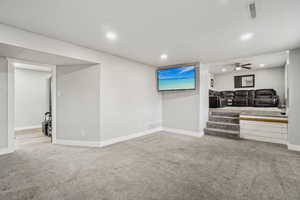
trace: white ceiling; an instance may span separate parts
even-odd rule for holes
[[[29,61],[42,64],[63,65],[75,65],[88,64],[92,64],[89,62],[80,60],[61,56],[45,53],[32,50],[24,48],[14,46],[0,43],[0,56]]]
[[[267,54],[263,54],[258,56],[242,58],[235,59],[222,62],[209,63],[208,65],[209,67],[209,71],[214,74],[224,73],[228,73],[234,71],[235,68],[234,63],[239,63],[243,64],[250,63],[251,65],[251,70],[255,70],[269,68],[278,67],[282,67],[286,64],[288,57],[288,52],[284,51],[283,52],[279,52]],[[222,69],[226,69],[226,72],[223,72]],[[247,69],[243,69],[241,70],[248,71]],[[262,64],[265,66],[260,66]]]
[[[54,38],[136,60],[145,63],[153,65],[165,65],[197,61],[209,62],[241,57],[257,55],[262,53],[279,51],[300,46],[300,0],[256,0],[257,16],[255,20],[250,19],[247,7],[249,0],[132,0],[125,1],[115,0],[48,0],[0,0],[0,22]],[[115,42],[109,41],[104,37],[107,31],[117,32],[118,38]],[[239,38],[241,34],[251,32],[255,34],[252,40],[241,42]],[[161,61],[159,55],[163,53],[167,53],[169,58],[165,61]]]

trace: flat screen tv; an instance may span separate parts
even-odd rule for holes
[[[158,69],[157,72],[157,85],[158,91],[163,91],[184,90],[192,90],[196,89],[196,67],[193,65],[185,65],[187,66],[182,66],[173,68],[163,69]]]

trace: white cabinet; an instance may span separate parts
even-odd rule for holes
[[[268,117],[241,115],[240,118],[240,135],[242,138],[255,140],[267,142],[277,143],[282,144],[286,144],[287,140],[288,128],[288,122],[287,118],[273,117]]]

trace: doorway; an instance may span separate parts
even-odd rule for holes
[[[11,102],[8,109],[11,110],[9,118],[9,132],[11,141],[9,142],[14,150],[17,150],[30,145],[45,143],[52,143],[55,134],[56,104],[55,105],[56,99],[55,97],[56,93],[56,66],[49,65],[30,62],[22,60],[9,59],[9,68],[10,70],[9,81],[11,89],[9,91],[9,101]]]

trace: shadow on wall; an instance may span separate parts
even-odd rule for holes
[[[57,113],[57,132],[56,136],[57,140],[82,141],[100,141],[100,129],[99,125],[100,119],[100,73],[100,69],[99,65],[69,65],[67,66],[57,66],[56,75],[57,73],[57,97],[56,101]]]
[[[8,129],[7,125],[8,123],[8,113],[3,111],[7,110],[8,104],[8,62],[5,58],[1,58],[0,56],[0,112],[0,150],[1,148],[5,148],[8,146],[7,141],[7,135]]]
[[[183,98],[187,97],[187,98],[191,96],[199,95],[199,90],[195,89],[197,90],[192,90],[176,91],[164,91],[163,93],[164,99],[170,99]]]

